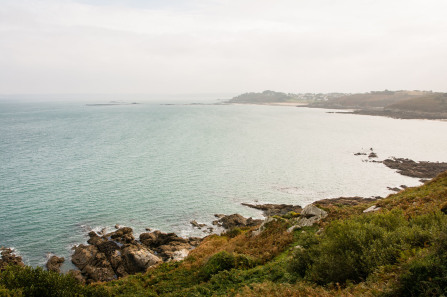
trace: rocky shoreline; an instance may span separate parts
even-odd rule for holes
[[[419,119],[436,120],[440,120],[447,119],[447,113],[443,112],[431,112],[413,111],[393,110],[389,110],[362,109],[349,112],[341,112],[339,113],[352,114],[363,115],[378,116],[382,116],[397,119]]]
[[[71,262],[79,269],[66,272],[82,283],[88,283],[109,281],[140,272],[143,272],[164,262],[179,261],[187,257],[190,251],[197,247],[204,238],[195,237],[183,238],[174,233],[166,233],[148,228],[135,239],[132,228],[115,225],[116,230],[109,233],[92,231],[88,234],[89,238],[86,244],[81,244],[74,247]],[[238,228],[254,228],[251,234],[255,236],[261,233],[264,225],[278,217],[286,217],[295,221],[291,230],[305,226],[310,226],[326,217],[327,213],[323,209],[341,205],[351,206],[376,201],[382,197],[367,198],[359,197],[340,197],[318,200],[303,208],[299,205],[279,204],[261,204],[241,203],[245,206],[262,211],[266,219],[264,220],[243,217],[239,214],[226,215],[222,214],[215,214],[216,219],[212,223],[213,227],[192,220],[191,224],[196,228],[203,229],[208,233],[215,233],[215,228],[229,232]],[[413,177],[424,178],[433,178],[439,173],[447,170],[447,163],[433,162],[416,162],[410,159],[398,158],[390,158],[382,161],[370,160],[378,157],[371,147],[367,153],[354,154],[367,156],[370,162],[381,163],[392,169],[397,169],[400,174]],[[9,264],[24,266],[22,258],[14,254],[13,249],[1,247],[0,270]],[[61,273],[60,268],[66,259],[52,255],[46,264],[47,270]],[[400,191],[400,188],[388,188],[394,191]]]
[[[419,178],[433,178],[442,172],[447,171],[447,162],[437,162],[421,161],[417,162],[410,159],[404,158],[396,158],[392,158],[381,161],[384,165],[392,169],[396,169],[398,173],[407,176]]]

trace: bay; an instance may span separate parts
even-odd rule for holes
[[[239,213],[245,216],[261,217],[261,212],[242,206],[240,202],[285,203],[305,205],[319,199],[343,196],[387,196],[390,192],[387,187],[420,185],[418,179],[403,176],[379,163],[366,162],[368,158],[353,155],[358,152],[369,152],[371,147],[383,159],[392,156],[431,161],[447,161],[447,122],[420,120],[398,120],[389,118],[327,113],[327,110],[277,106],[237,105],[164,105],[149,102],[135,105],[89,106],[80,102],[22,102],[2,100],[0,106],[0,245],[16,248],[30,266],[43,265],[49,252],[69,258],[72,246],[86,241],[88,230],[112,229],[115,224],[133,227],[138,234],[148,227],[185,236],[206,234],[190,226],[191,219],[210,224],[215,213]]]

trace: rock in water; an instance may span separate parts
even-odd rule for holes
[[[59,273],[60,273],[60,268],[63,263],[64,263],[65,259],[62,257],[58,257],[55,255],[54,255],[50,257],[46,264],[46,267],[48,271],[53,271]]]
[[[15,255],[13,250],[9,248],[5,248],[1,247],[0,249],[1,253],[0,266],[0,271],[1,271],[8,265],[12,265],[25,266],[23,262],[21,257]]]

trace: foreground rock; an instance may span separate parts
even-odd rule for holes
[[[323,210],[312,204],[310,204],[305,207],[298,218],[294,219],[295,222],[294,222],[293,226],[288,229],[288,232],[292,232],[293,230],[307,226],[311,226],[324,218],[328,215],[326,211]]]
[[[190,250],[197,246],[200,242],[201,238],[196,237],[184,238],[180,237],[174,233],[163,233],[159,231],[153,231],[155,232],[142,233],[139,238],[141,243],[148,248],[156,252],[157,255],[161,257],[164,261],[181,260],[188,254]]]
[[[14,254],[14,252],[12,249],[8,248],[1,247],[0,249],[1,253],[0,264],[0,271],[1,271],[8,265],[12,265],[25,266],[23,262],[21,257]]]
[[[421,178],[433,178],[442,172],[447,171],[447,163],[437,162],[430,162],[426,161],[416,162],[412,160],[403,158],[393,158],[382,161],[383,164],[392,169],[397,169],[397,172],[403,175],[412,177]]]
[[[200,239],[196,238],[182,238],[173,233],[166,234],[159,231],[150,232],[141,234],[138,242],[134,237],[132,228],[124,227],[112,232],[101,236],[92,231],[89,235],[88,245],[80,245],[75,247],[72,257],[72,263],[80,270],[82,278],[88,283],[99,281],[108,281],[131,274],[141,272],[145,272],[147,269],[164,261],[180,260],[188,255],[189,251],[200,243]],[[78,279],[80,274],[73,273]]]
[[[64,263],[65,259],[62,257],[58,257],[54,255],[50,257],[46,264],[46,267],[48,271],[52,271],[60,273],[60,268],[63,263]]]
[[[260,210],[262,210],[265,217],[266,216],[267,217],[277,215],[284,215],[290,212],[300,213],[302,211],[302,207],[298,205],[278,204],[256,204],[242,203],[242,205],[252,208]]]
[[[251,227],[256,226],[262,224],[263,220],[255,219],[251,218],[245,218],[239,214],[233,214],[229,215],[214,215],[219,219],[212,222],[214,223],[212,224],[220,226],[228,230],[238,227],[238,228],[245,227]]]

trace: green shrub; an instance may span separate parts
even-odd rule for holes
[[[257,265],[257,261],[249,256],[243,255],[236,255],[223,251],[212,256],[204,265],[201,269],[199,275],[206,280],[208,280],[214,275],[221,271],[228,270],[235,268],[242,269],[246,269],[254,267]]]
[[[393,295],[404,296],[447,296],[447,231],[445,228],[443,232],[439,237],[432,249],[430,253],[420,255],[411,261],[405,268],[405,272],[399,277],[397,287],[393,294]]]
[[[240,228],[236,227],[234,228],[230,230],[229,230],[222,235],[226,236],[230,238],[233,238],[241,234],[242,232],[242,230]]]
[[[23,267],[15,266],[8,266],[4,271],[0,272],[0,286],[2,286],[6,289],[11,290],[14,292],[22,292],[24,296],[52,296],[57,297],[62,296],[108,296],[107,291],[96,287],[80,285],[71,275],[63,275],[55,272],[45,271],[40,267],[34,268],[27,266]]]
[[[318,242],[315,235],[313,240],[309,239],[310,246],[296,251],[289,266],[290,272],[320,284],[337,283],[342,284],[349,280],[356,282],[364,280],[376,269],[380,266],[396,264],[399,260],[403,251],[430,244],[437,235],[441,229],[445,228],[447,221],[446,216],[439,212],[420,216],[410,220],[406,219],[402,212],[397,210],[388,212],[375,214],[358,216],[352,219],[341,221],[335,221],[328,226],[324,234]]]

